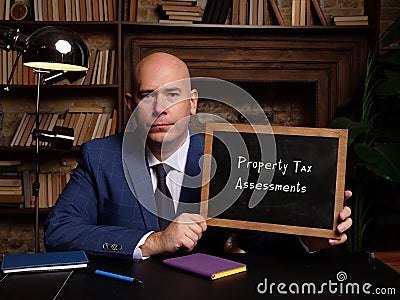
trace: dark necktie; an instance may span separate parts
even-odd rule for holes
[[[157,211],[158,218],[160,227],[161,230],[165,229],[175,217],[175,213],[174,206],[171,194],[167,186],[166,181],[166,172],[163,164],[158,164],[153,167],[157,177],[157,187],[155,193],[155,199]]]

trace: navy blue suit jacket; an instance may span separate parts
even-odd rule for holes
[[[92,140],[82,145],[77,161],[78,165],[74,170],[70,180],[51,211],[44,225],[45,233],[45,243],[47,251],[58,251],[82,249],[92,254],[117,256],[131,258],[134,249],[142,236],[150,231],[159,231],[158,217],[148,210],[149,206],[154,205],[154,197],[147,165],[135,162],[134,153],[127,153],[123,161],[122,156],[123,133],[105,138]],[[203,153],[204,145],[203,137],[199,135],[191,136],[185,171],[189,176],[200,175],[199,160]],[[197,188],[190,188],[182,187],[180,202],[199,202],[200,196],[200,184]],[[211,231],[210,238],[215,247],[222,249],[223,245],[229,234],[223,230],[217,233]],[[215,244],[216,236],[221,234],[223,238]],[[144,206],[138,201],[136,195],[146,202]],[[135,195],[131,190],[127,180],[132,182]],[[201,244],[206,245],[207,238],[203,235]],[[178,205],[178,213],[182,212]]]

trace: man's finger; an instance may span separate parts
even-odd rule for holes
[[[347,219],[343,222],[338,225],[337,230],[341,233],[345,232],[347,230],[351,227],[352,223],[352,219],[350,218]]]
[[[339,216],[341,220],[345,220],[351,216],[351,211],[350,207],[347,206],[346,205],[340,213]]]

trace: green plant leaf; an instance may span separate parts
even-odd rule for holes
[[[386,47],[400,40],[400,17],[397,17],[397,18],[393,24],[389,27],[387,32],[384,35],[381,40],[381,45],[384,47]]]
[[[382,54],[379,58],[378,60],[380,63],[394,65],[400,65],[400,52],[397,48],[396,50],[391,50],[386,54]]]
[[[388,79],[400,79],[400,70],[389,69],[385,69],[387,70],[384,70],[384,72]]]
[[[370,147],[363,143],[359,143],[354,146],[355,153],[358,157],[361,161],[360,161],[359,165],[365,167],[373,172],[377,175],[388,180],[398,183],[400,183],[400,145],[392,143],[382,144]]]
[[[393,96],[399,94],[400,94],[400,78],[395,78],[397,79],[390,79],[382,83],[377,87],[375,91],[377,95],[382,96]]]
[[[331,123],[331,127],[335,128],[344,129],[349,129],[348,138],[348,145],[352,145],[355,140],[361,135],[366,133],[366,127],[357,122],[351,120],[351,119],[343,117],[338,117],[340,118],[335,118]]]
[[[396,131],[392,130],[385,129],[381,129],[377,135],[376,135],[377,137],[379,133],[379,137],[380,141],[382,141],[392,143],[400,143],[400,133]],[[375,135],[375,132],[374,133]]]

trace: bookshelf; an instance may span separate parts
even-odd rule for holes
[[[50,0],[38,1],[29,1],[31,16],[21,20],[13,20],[12,16],[6,17],[6,7],[0,7],[0,17],[3,26],[18,29],[24,34],[28,35],[40,28],[47,26],[60,26],[67,27],[77,32],[87,44],[91,54],[88,76],[84,79],[72,83],[64,81],[51,85],[42,85],[40,111],[43,122],[43,129],[51,130],[50,125],[58,125],[71,127],[75,129],[76,140],[71,152],[53,151],[47,147],[43,142],[41,146],[41,177],[41,191],[49,189],[47,193],[51,194],[51,175],[60,174],[67,175],[74,166],[75,157],[82,142],[92,138],[80,132],[90,128],[91,120],[104,119],[101,124],[102,131],[92,137],[101,137],[106,135],[107,126],[111,130],[111,120],[118,120],[114,125],[114,133],[122,130],[122,122],[118,122],[122,103],[119,101],[122,89],[120,82],[121,30],[120,11],[123,0],[108,1],[102,0],[79,1],[73,0]],[[21,134],[20,143],[13,143],[20,127],[26,131],[30,131],[21,124],[24,116],[28,116],[35,111],[36,87],[36,80],[31,69],[23,67],[21,58],[9,87],[9,91],[4,91],[10,71],[16,55],[12,52],[0,51],[0,93],[2,108],[4,114],[3,127],[0,133],[1,144],[0,149],[1,160],[13,160],[17,159],[22,162],[18,169],[21,176],[27,170],[33,172],[34,150],[34,145],[29,139],[29,132]],[[84,111],[72,113],[82,115],[82,123],[76,127],[65,124],[70,108],[100,108],[101,112]],[[32,211],[25,199],[24,208],[15,210],[20,214],[29,215]],[[0,208],[0,214],[8,215],[14,210],[10,208]],[[40,212],[46,214],[52,205],[42,204]],[[45,123],[45,119],[57,116],[57,123]],[[7,0],[0,5],[7,5]],[[43,176],[47,176],[45,183]],[[108,116],[102,118],[98,115]]]

